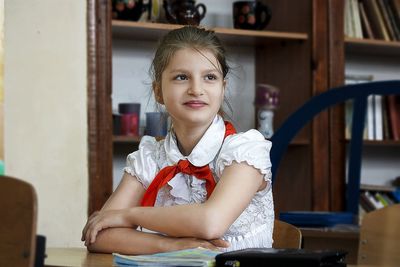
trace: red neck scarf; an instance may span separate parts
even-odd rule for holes
[[[172,166],[168,166],[160,170],[146,191],[143,197],[141,202],[141,206],[154,206],[157,195],[159,190],[173,178],[179,173],[194,175],[196,178],[206,180],[207,199],[210,196],[214,189],[216,184],[208,164],[201,167],[197,167],[193,165],[187,160],[180,160],[177,164]],[[225,132],[224,139],[228,136],[237,132],[234,127],[230,122],[225,121]]]

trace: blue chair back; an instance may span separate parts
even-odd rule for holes
[[[365,123],[365,119],[367,108],[367,99],[369,95],[400,95],[400,80],[394,80],[390,81],[380,81],[367,83],[348,85],[331,89],[313,97],[291,115],[287,119],[274,134],[271,139],[272,145],[270,154],[272,165],[272,181],[274,182],[280,162],[286,151],[291,141],[301,129],[319,113],[329,108],[342,103],[348,100],[353,100],[353,110],[351,136],[349,154],[348,171],[347,175],[348,181],[346,192],[346,211],[354,214],[358,214],[358,208],[362,154],[363,134]]]

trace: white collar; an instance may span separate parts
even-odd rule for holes
[[[200,140],[196,145],[192,151],[189,156],[183,156],[180,151],[177,144],[175,134],[171,130],[167,135],[164,143],[164,147],[167,155],[168,160],[170,165],[176,164],[179,160],[183,160],[187,159],[192,165],[199,167],[204,166],[210,163],[215,158],[221,147],[224,140],[225,130],[225,125],[223,119],[218,114],[216,116],[211,124]]]

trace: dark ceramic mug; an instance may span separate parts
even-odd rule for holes
[[[269,22],[271,17],[271,12],[269,7],[262,3],[258,1],[237,1],[233,3],[233,14],[234,28],[238,29],[242,29],[261,30],[265,28]]]

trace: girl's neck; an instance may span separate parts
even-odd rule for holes
[[[175,124],[173,128],[177,139],[177,144],[179,149],[182,154],[182,155],[187,156],[189,155],[208,129],[209,125],[205,125],[194,127],[181,127]]]

